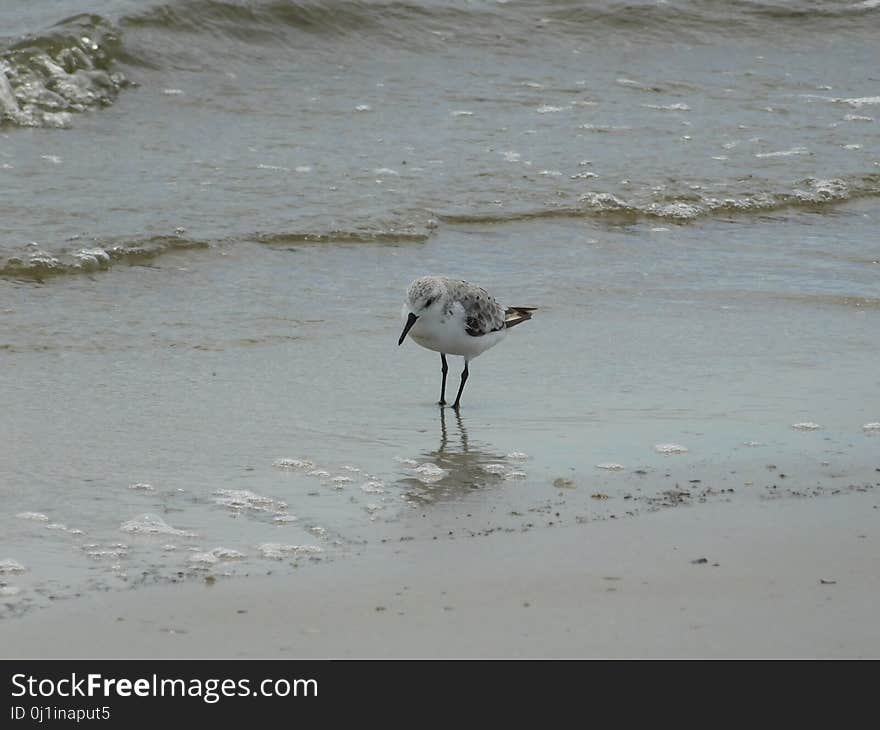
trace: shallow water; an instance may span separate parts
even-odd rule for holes
[[[624,518],[663,506],[840,491],[875,483],[877,401],[878,271],[877,8],[849,3],[668,3],[586,10],[569,3],[179,3],[165,6],[107,0],[85,8],[71,1],[61,9],[9,9],[0,59],[9,86],[0,133],[3,409],[0,413],[0,556],[26,568],[0,575],[4,615],[86,591],[215,575],[288,571],[290,564],[333,560],[381,540],[447,538],[495,530],[549,529],[548,522]],[[427,272],[478,281],[505,303],[540,307],[534,319],[473,363],[460,418],[435,406],[440,374],[436,356],[408,342],[398,349],[400,301],[408,281]],[[60,73],[46,66],[42,51],[79,64]],[[684,453],[657,453],[663,443],[685,446]],[[96,17],[56,23],[86,10]]]
[[[798,214],[774,220],[699,224],[661,233],[646,225],[588,230],[568,220],[445,229],[426,243],[286,246],[228,244],[220,251],[174,253],[147,267],[125,266],[105,274],[60,278],[49,283],[6,282],[5,413],[0,425],[4,454],[3,554],[29,569],[6,582],[25,588],[8,607],[14,613],[54,596],[205,575],[277,572],[301,561],[332,560],[375,542],[547,527],[547,522],[619,518],[706,498],[773,498],[771,463],[790,477],[776,486],[819,493],[873,484],[878,436],[862,426],[878,419],[870,394],[876,387],[877,302],[856,277],[833,273],[853,264],[823,255],[821,216]],[[539,316],[473,363],[460,417],[436,406],[440,362],[410,342],[397,348],[399,300],[406,282],[422,270],[466,271],[503,297],[541,306]],[[784,267],[757,239],[770,237],[806,245],[797,285],[767,286]],[[694,262],[712,260],[720,240],[734,250],[713,290],[695,287]],[[861,209],[839,211],[834,233],[874,225]],[[162,519],[174,533],[143,534],[122,526],[147,514]],[[203,556],[218,547],[243,553],[244,558],[214,561]],[[657,446],[683,444],[687,453],[663,455]],[[537,235],[543,238],[540,263],[529,262]],[[811,420],[822,428],[801,432],[791,426]],[[22,512],[43,513],[47,521],[16,518]],[[693,489],[685,500],[665,493]],[[450,383],[456,382],[459,359],[454,358]],[[622,471],[596,468],[620,463]]]

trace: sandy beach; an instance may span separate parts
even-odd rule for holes
[[[413,0],[403,3],[250,0],[60,0],[10,4],[0,31],[0,563],[0,656],[522,657],[878,656],[877,484],[880,479],[880,287],[880,125],[875,2],[562,3]],[[483,286],[501,305],[536,308],[503,342],[471,362],[460,413],[438,408],[441,358],[401,335],[401,307],[410,281],[428,274]],[[454,399],[464,362],[450,357],[447,397]]]
[[[258,657],[262,658],[407,657],[880,657],[880,633],[876,621],[876,599],[880,586],[876,557],[880,534],[880,494],[870,489],[849,495],[674,508],[636,519],[564,526],[522,534],[494,534],[461,539],[405,541],[380,546],[329,566],[305,566],[284,580],[262,578],[149,588],[67,601],[0,626],[4,657]]]

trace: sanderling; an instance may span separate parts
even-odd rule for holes
[[[452,408],[459,410],[462,393],[468,376],[468,362],[502,340],[508,329],[531,318],[534,307],[503,307],[483,289],[465,281],[433,276],[426,276],[415,280],[409,286],[402,312],[405,326],[397,344],[401,345],[408,334],[421,346],[441,353],[442,377],[440,405],[445,405],[445,388],[448,368],[446,354],[464,356],[465,363],[457,396]]]

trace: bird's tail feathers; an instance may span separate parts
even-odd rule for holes
[[[509,329],[519,324],[532,318],[532,312],[536,311],[537,307],[526,307],[510,306],[505,311],[505,327]]]

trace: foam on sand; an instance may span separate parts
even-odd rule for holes
[[[272,465],[276,468],[284,470],[296,470],[315,469],[315,463],[306,459],[284,458],[279,458],[274,461]]]
[[[655,452],[666,455],[679,454],[688,453],[688,448],[682,445],[673,443],[663,443],[661,444],[656,444],[654,447]]]
[[[417,478],[424,483],[434,483],[444,478],[448,473],[447,471],[430,462],[426,462],[415,468],[414,470],[417,474]]]
[[[241,560],[247,556],[242,552],[222,547],[217,547],[205,552],[195,553],[188,558],[189,563],[196,563],[202,565],[212,565],[221,562]]]
[[[157,515],[149,514],[144,514],[133,518],[123,523],[119,529],[124,532],[135,534],[158,535],[172,535],[194,537],[195,533],[174,528]]]
[[[299,545],[285,544],[274,542],[267,542],[257,546],[258,551],[262,557],[270,559],[280,560],[290,556],[297,556],[305,554],[315,554],[323,552],[323,548],[313,545]]]
[[[214,492],[214,503],[237,512],[248,510],[260,512],[276,513],[283,512],[287,507],[286,503],[271,497],[266,497],[255,493],[249,490],[241,490],[219,489]]]
[[[35,512],[22,512],[17,514],[16,513],[16,518],[26,520],[45,522],[49,522],[49,517],[43,513]]]
[[[26,568],[15,560],[6,558],[8,559],[0,560],[0,575],[20,574],[25,572]]]

